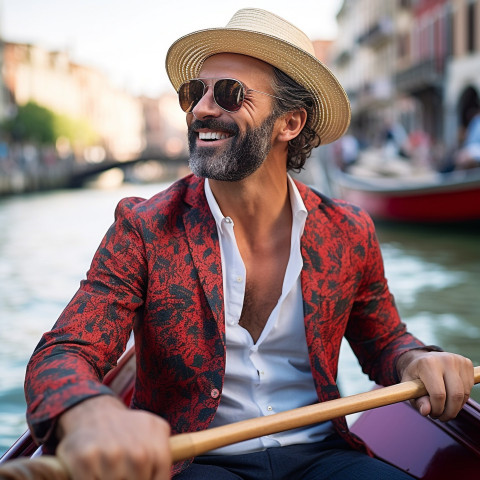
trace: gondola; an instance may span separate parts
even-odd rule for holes
[[[365,209],[375,221],[405,223],[438,225],[443,224],[469,224],[480,225],[480,168],[457,170],[443,173],[426,170],[417,173],[409,167],[406,161],[397,160],[389,165],[386,161],[384,166],[376,162],[372,165],[353,165],[347,168],[341,168],[334,164],[329,164],[327,168],[328,181],[333,196],[346,200]]]
[[[464,480],[473,480],[479,478],[480,464],[480,405],[471,398],[455,420],[445,423],[420,416],[407,402],[396,403],[363,412],[351,426],[351,430],[366,442],[375,455],[405,471],[416,478],[424,480],[450,480],[455,477]],[[133,391],[135,374],[135,347],[131,346],[122,357],[117,366],[103,380],[126,404],[130,403]],[[22,458],[35,458],[43,455],[42,448],[36,446],[28,430],[15,443],[0,459],[0,464],[12,460]]]

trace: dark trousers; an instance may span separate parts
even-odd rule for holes
[[[321,442],[315,443],[272,448],[259,452],[237,455],[208,455],[197,457],[189,468],[174,477],[175,480],[202,480],[206,479],[223,480],[373,480],[411,480],[413,477],[388,464],[351,449],[348,444],[339,437],[335,435]]]

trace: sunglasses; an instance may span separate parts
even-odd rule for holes
[[[246,94],[250,92],[255,92],[282,100],[280,97],[256,90],[247,88],[241,81],[234,79],[227,78],[223,79],[214,79],[206,78],[204,79],[196,78],[185,82],[181,85],[178,91],[179,103],[184,112],[189,113],[193,110],[205,93],[207,85],[203,80],[216,80],[213,85],[213,97],[216,104],[224,110],[230,113],[236,112],[242,107]]]

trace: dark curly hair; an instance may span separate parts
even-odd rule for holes
[[[292,170],[297,172],[301,171],[304,166],[306,160],[311,154],[312,149],[320,145],[321,141],[320,137],[312,127],[312,121],[315,104],[313,94],[308,91],[303,87],[282,71],[274,67],[273,84],[274,95],[279,98],[275,99],[273,110],[275,116],[279,116],[290,111],[297,110],[302,108],[306,110],[307,116],[306,124],[298,136],[290,141],[288,146],[287,163],[287,171]]]

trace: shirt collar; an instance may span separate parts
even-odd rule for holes
[[[300,236],[303,232],[304,226],[307,215],[307,211],[302,198],[298,189],[290,175],[287,174],[287,178],[294,225],[297,224],[300,230]],[[204,184],[205,193],[208,204],[215,221],[220,232],[223,233],[223,229],[222,227],[227,218],[222,213],[209,184],[209,179],[206,177]]]
[[[205,193],[208,204],[215,221],[218,229],[219,229],[220,233],[223,233],[222,225],[225,220],[225,218],[220,209],[209,184],[209,180],[210,179],[206,178],[204,184]]]
[[[293,229],[298,228],[299,230],[299,237],[303,234],[305,223],[308,213],[303,201],[303,200],[297,187],[291,176],[287,174],[288,180],[290,202],[291,202],[293,221]]]

